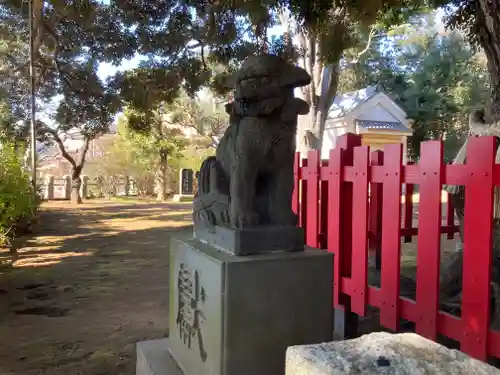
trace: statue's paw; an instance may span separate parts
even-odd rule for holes
[[[223,210],[219,212],[218,217],[218,222],[223,225],[229,225],[230,223],[230,219],[229,210]]]
[[[259,216],[255,213],[251,213],[247,214],[240,214],[232,215],[231,221],[232,227],[240,229],[241,228],[254,226],[258,225],[259,221]]]
[[[213,227],[215,224],[215,219],[213,213],[207,210],[201,210],[197,215],[197,219],[207,227]]]

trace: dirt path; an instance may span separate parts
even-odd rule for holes
[[[191,212],[189,204],[125,203],[95,202],[76,208],[65,202],[44,205],[36,231],[15,260],[6,252],[0,252],[0,375],[132,375],[135,371],[135,342],[167,336],[168,262],[168,243],[171,236],[188,236],[190,232]]]

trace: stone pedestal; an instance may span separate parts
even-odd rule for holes
[[[288,346],[317,343],[332,340],[332,255],[323,251],[308,249],[298,252],[280,252],[240,257],[219,251],[213,247],[193,239],[188,241],[173,240],[171,244],[170,267],[170,292],[169,339],[164,344],[172,357],[185,375],[277,375],[285,373],[285,354]],[[164,375],[177,374],[173,369]]]
[[[449,349],[441,345],[413,333],[395,334],[380,332],[365,335],[357,339],[313,345],[296,346],[288,349],[286,357],[286,375],[345,375],[352,374],[375,375],[403,374],[414,375],[500,375],[500,370],[480,361],[474,359],[461,352]]]

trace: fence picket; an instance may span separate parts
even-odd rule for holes
[[[353,312],[361,316],[366,316],[367,291],[368,245],[368,197],[369,175],[369,147],[354,147],[353,168],[354,175],[353,186],[353,202],[352,211],[356,213],[352,217],[352,257],[356,260],[352,262],[352,274],[353,286],[351,292],[351,308]]]
[[[300,162],[301,160],[299,151],[295,153],[294,162],[294,191],[292,197],[292,209],[296,215],[299,215],[300,195],[299,197],[300,191],[300,182],[301,178],[300,171]]]
[[[383,202],[384,206],[382,214],[383,225],[382,230],[382,250],[381,291],[382,305],[380,311],[380,323],[387,328],[397,331],[399,324],[399,298],[400,286],[401,220],[402,148],[402,144],[384,146],[384,173]]]
[[[307,224],[307,192],[308,184],[306,179],[304,179],[304,171],[307,167],[308,163],[308,159],[302,159],[302,181],[301,179],[299,194],[300,194],[299,215],[299,223],[300,227],[305,229]]]
[[[328,180],[321,180],[320,183],[320,222],[319,233],[320,233],[318,241],[319,243],[319,248],[323,249],[327,249],[327,241],[328,215]],[[324,160],[321,162],[320,175],[320,180],[321,178],[321,171],[328,170],[328,162]]]
[[[303,176],[304,180],[307,180],[307,193],[306,197],[307,203],[307,209],[306,213],[307,219],[307,223],[305,226],[305,242],[307,246],[318,248],[319,246],[318,240],[319,230],[319,180],[320,176],[319,172],[320,168],[320,159],[318,150],[313,150],[308,152],[307,167],[303,169]]]
[[[416,323],[416,332],[421,335],[435,341],[437,334],[437,322],[439,302],[439,280],[440,258],[441,211],[441,195],[442,179],[444,174],[443,155],[443,146],[441,141],[430,141],[421,143],[419,203],[419,218],[418,223],[419,233],[417,257],[417,295],[416,300],[419,313]]]
[[[341,245],[341,235],[340,231],[341,213],[341,196],[343,163],[342,158],[342,151],[339,147],[330,151],[328,182],[328,210],[329,214],[327,236],[327,250],[334,254],[334,260],[333,301],[335,309],[342,309],[343,305],[340,297],[341,293],[341,261],[342,255],[340,251]]]
[[[486,360],[488,353],[488,340],[490,317],[490,288],[492,253],[493,182],[493,172],[496,146],[494,137],[483,137],[479,138],[471,137],[467,145],[467,157],[466,161],[467,169],[465,209],[463,265],[462,312],[461,316],[464,324],[464,331],[461,342],[461,350],[470,355],[482,360]]]

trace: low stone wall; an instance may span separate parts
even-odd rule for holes
[[[39,180],[38,184],[41,194],[42,200],[69,200],[71,193],[71,177],[69,176],[58,177],[50,176],[46,176],[43,180]],[[80,193],[83,199],[104,197],[106,194],[104,193],[105,187],[100,185],[98,178],[91,179],[87,176],[82,176],[82,183]],[[124,176],[115,183],[113,196],[137,196],[137,189],[133,180],[126,176]]]
[[[485,363],[474,359],[459,351],[449,349],[413,333],[395,334],[380,332],[365,335],[356,339],[312,345],[296,346],[288,348],[286,356],[286,375],[352,375],[357,374],[372,375],[500,375],[500,370]]]

